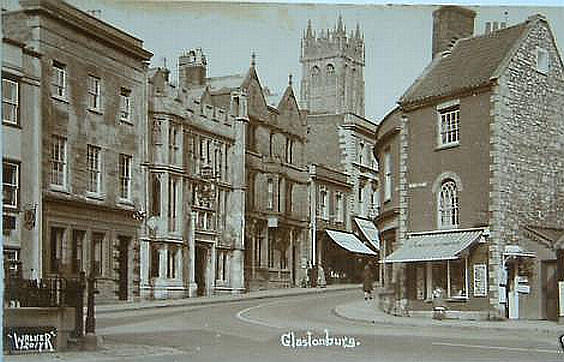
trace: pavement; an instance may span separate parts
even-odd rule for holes
[[[450,327],[460,329],[483,329],[505,331],[525,331],[550,334],[551,335],[564,333],[564,326],[555,322],[546,320],[506,320],[498,321],[450,319],[437,320],[427,317],[417,317],[397,316],[385,313],[378,308],[378,300],[364,301],[359,296],[359,300],[352,302],[336,306],[333,312],[340,317],[352,321],[376,324],[401,325],[415,327]]]
[[[227,303],[232,303],[249,300],[258,300],[283,297],[297,296],[311,294],[351,290],[358,289],[360,296],[361,284],[338,284],[334,285],[329,285],[323,288],[301,288],[297,287],[291,288],[270,289],[250,292],[242,294],[215,295],[213,296],[177,299],[143,301],[131,303],[127,302],[108,304],[96,304],[95,309],[97,315],[101,314],[150,309],[174,307],[194,306]]]

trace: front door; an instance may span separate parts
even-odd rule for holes
[[[130,238],[121,236],[120,235],[118,249],[119,247],[119,300],[128,300],[128,253]]]
[[[206,293],[206,288],[207,266],[207,257],[208,251],[206,247],[200,245],[196,245],[195,254],[195,281],[197,285],[197,296],[204,296]]]
[[[542,262],[541,266],[542,280],[542,289],[543,293],[545,314],[544,317],[549,320],[558,321],[558,295],[557,270],[557,266],[556,262],[551,261],[549,262]]]

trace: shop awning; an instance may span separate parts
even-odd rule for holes
[[[376,255],[376,253],[370,249],[359,240],[354,234],[350,233],[331,230],[326,230],[326,232],[331,239],[337,244],[341,247],[353,253],[363,254],[370,255]]]
[[[363,235],[368,241],[376,250],[380,250],[379,234],[378,230],[372,221],[364,219],[358,218],[354,218],[355,222]]]
[[[537,255],[533,252],[527,251],[520,246],[513,244],[509,244],[511,245],[506,245],[503,253],[504,257],[534,257]]]
[[[409,235],[403,246],[385,258],[384,262],[388,263],[423,262],[458,259],[461,253],[482,237],[483,230],[474,230],[468,231],[454,231],[440,232],[418,233]]]

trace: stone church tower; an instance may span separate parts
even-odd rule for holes
[[[356,32],[351,32],[347,35],[346,28],[343,24],[341,15],[339,16],[336,27],[332,29],[322,30],[318,33],[314,32],[310,20],[302,39],[300,61],[302,65],[301,101],[303,108],[308,110],[312,113],[326,113],[337,114],[350,112],[361,116],[365,115],[365,88],[364,75],[365,57],[364,38],[357,23]]]

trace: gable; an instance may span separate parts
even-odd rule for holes
[[[523,23],[496,31],[489,34],[459,40],[448,55],[436,57],[420,78],[416,80],[400,99],[400,103],[404,105],[420,102],[434,98],[444,97],[468,90],[473,89],[489,84],[497,74],[499,69],[505,64],[507,58],[511,56],[516,46],[527,32],[529,23]]]

